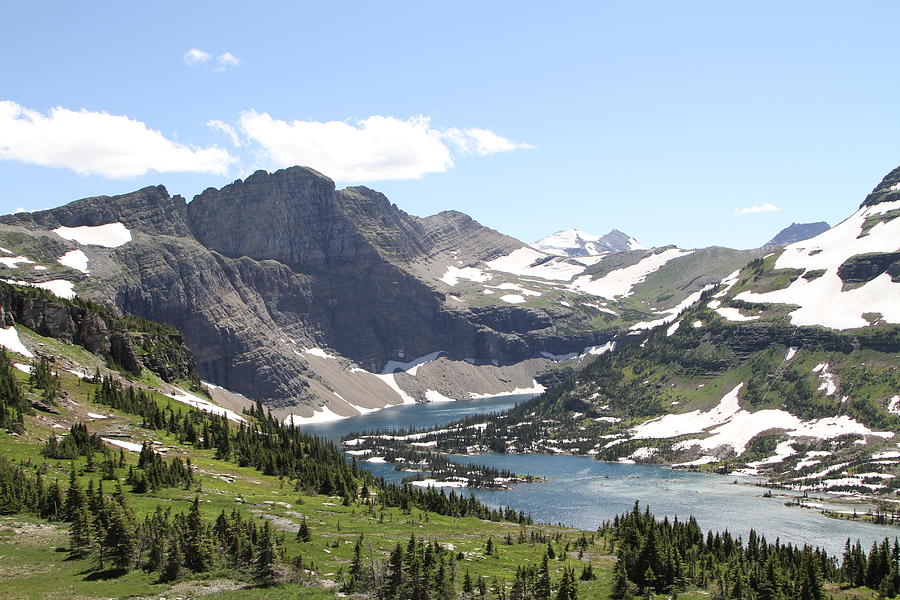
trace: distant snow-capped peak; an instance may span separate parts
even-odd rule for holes
[[[532,244],[534,248],[548,253],[566,256],[587,256],[607,253],[641,249],[645,248],[634,238],[615,229],[602,236],[595,235],[576,229],[567,229],[543,238]]]

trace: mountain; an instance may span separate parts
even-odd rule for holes
[[[423,219],[406,214],[377,192],[361,187],[336,190],[331,180],[312,170],[298,167],[271,173],[260,172],[219,189],[208,189],[189,203],[158,185],[115,197],[86,198],[52,210],[0,217],[0,241],[9,256],[1,261],[10,279],[50,288],[65,296],[80,296],[114,304],[118,309],[167,323],[181,330],[195,355],[199,372],[209,381],[265,402],[281,413],[309,419],[324,409],[344,416],[389,404],[440,397],[468,398],[473,393],[496,393],[535,388],[534,376],[553,364],[539,352],[567,353],[605,342],[608,337],[586,326],[575,332],[553,307],[521,307],[505,304],[468,307],[446,294],[439,278],[458,265],[487,262],[524,248],[523,243],[481,226],[461,213],[449,211]]]
[[[794,489],[837,493],[894,494],[900,482],[900,394],[900,171],[891,171],[851,217],[817,236],[755,258],[685,302],[669,318],[653,321],[648,333],[633,327],[631,336],[617,338],[616,348],[583,364],[573,375],[541,396],[482,426],[475,420],[415,438],[442,452],[489,451],[590,454],[601,460],[671,464],[683,468],[767,476]],[[625,252],[617,260],[631,260]]]
[[[817,236],[831,228],[826,222],[816,222],[814,223],[794,223],[780,231],[777,235],[767,242],[764,246],[782,246],[805,240]]]
[[[295,167],[271,173],[261,171],[218,189],[209,188],[189,203],[158,185],[119,196],[81,199],[51,210],[0,216],[0,268],[7,279],[42,287],[67,298],[76,294],[179,329],[195,357],[203,379],[268,405],[277,416],[300,423],[352,415],[393,404],[538,390],[561,379],[569,368],[607,349],[619,338],[672,321],[706,289],[765,252],[713,247],[689,250],[670,247],[628,250],[591,256],[561,256],[539,250],[483,226],[458,211],[446,211],[424,218],[406,214],[378,192],[361,186],[338,190],[330,179],[311,169]]]
[[[581,256],[591,256],[613,252],[620,252],[645,248],[637,240],[615,229],[602,236],[598,236],[575,229],[560,231],[534,242],[531,246],[536,249],[551,254],[574,257]]]

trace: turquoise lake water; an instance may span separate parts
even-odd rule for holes
[[[483,454],[453,457],[460,462],[487,464],[519,473],[545,476],[546,482],[517,485],[507,490],[462,490],[493,506],[511,506],[531,514],[535,520],[593,530],[602,522],[630,509],[637,499],[657,515],[684,518],[693,514],[703,529],[727,531],[745,538],[751,528],[769,539],[823,547],[833,554],[840,555],[845,539],[861,540],[865,549],[874,541],[900,534],[896,528],[826,518],[813,510],[784,506],[784,499],[762,497],[764,489],[753,485],[750,479],[690,472],[658,466],[599,462],[588,457],[560,455]],[[531,396],[519,395],[461,402],[399,406],[340,421],[302,427],[304,431],[336,440],[351,432],[437,426],[471,415],[502,411]],[[359,462],[362,466],[389,480],[397,481],[410,474],[394,471],[392,465]]]

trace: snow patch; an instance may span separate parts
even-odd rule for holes
[[[64,266],[70,267],[83,273],[88,273],[88,258],[82,250],[78,249],[67,252],[56,260],[58,263]]]
[[[408,362],[404,362],[392,360],[387,361],[387,362],[382,370],[381,374],[391,374],[398,371],[403,371],[415,376],[417,372],[418,367],[433,361],[445,352],[441,350],[424,355],[414,359]]]
[[[16,257],[0,257],[0,263],[8,268],[18,268],[18,264],[32,264],[35,262],[23,256],[18,256]]]
[[[449,266],[446,271],[438,280],[441,281],[452,287],[457,285],[461,279],[463,279],[475,282],[483,283],[491,279],[491,276],[483,271],[474,267],[467,267],[461,268],[453,266]]]
[[[233,411],[219,406],[206,399],[197,396],[179,388],[173,388],[172,392],[164,394],[169,398],[198,409],[202,411],[217,415],[223,415],[230,420],[239,423],[246,423],[245,419]]]
[[[574,290],[596,296],[607,298],[627,297],[633,293],[634,286],[644,281],[647,276],[656,271],[671,260],[690,254],[692,251],[674,248],[652,254],[633,265],[615,270],[595,280],[589,274],[576,278],[570,287]]]
[[[425,390],[425,397],[427,401],[432,403],[449,402],[454,402],[455,400],[446,396],[434,390]]]
[[[889,401],[887,409],[890,413],[900,415],[900,395],[894,395]]]
[[[759,316],[746,316],[741,313],[739,309],[730,307],[718,307],[714,309],[719,315],[732,322],[742,322],[751,321],[759,319]]]
[[[142,449],[142,444],[115,439],[109,438],[101,438],[103,441],[112,445],[122,448],[131,452],[140,452]]]
[[[85,245],[96,245],[111,248],[115,248],[132,241],[131,231],[119,222],[115,222],[97,226],[60,227],[52,231],[62,238]]]
[[[507,294],[499,297],[499,299],[505,302],[512,304],[518,304],[525,303],[526,299],[522,295],[514,294]]]
[[[313,415],[309,417],[305,417],[295,414],[291,414],[283,419],[283,424],[288,425],[296,426],[339,421],[348,417],[333,412],[328,406],[322,406],[314,409]]]
[[[33,358],[36,356],[25,347],[18,337],[18,333],[15,327],[11,326],[7,328],[0,328],[0,346],[2,346],[8,350],[19,354],[28,358]]]
[[[492,398],[509,395],[530,394],[539,394],[544,392],[546,388],[535,380],[533,380],[533,386],[526,388],[516,388],[510,391],[493,394],[486,394],[470,393],[470,399],[483,399]]]
[[[486,263],[489,269],[496,271],[511,273],[518,275],[536,277],[547,280],[568,281],[583,272],[585,267],[563,258],[555,257],[528,247],[523,247],[507,255]]]

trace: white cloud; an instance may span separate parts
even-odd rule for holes
[[[221,53],[217,58],[217,62],[222,66],[235,66],[240,63],[240,59],[236,56],[229,52]]]
[[[234,146],[239,147],[241,146],[241,141],[235,129],[231,125],[220,120],[211,120],[206,122],[206,125],[211,128],[222,132],[227,135]]]
[[[120,115],[83,110],[75,111],[60,107],[52,108],[47,115],[23,107],[12,101],[0,101],[0,159],[15,160],[42,166],[68,168],[82,175],[96,174],[113,178],[122,178],[141,175],[151,170],[162,172],[198,172],[224,174],[235,159],[225,150],[215,147],[198,148],[171,141],[142,122]]]
[[[376,115],[354,122],[281,121],[267,114],[251,110],[241,113],[240,130],[248,138],[259,144],[269,161],[280,167],[298,164],[312,167],[339,181],[373,181],[391,179],[417,179],[428,173],[446,171],[454,165],[451,151],[446,142],[450,141],[464,152],[483,155],[529,147],[525,144],[517,144],[484,129],[451,129],[443,131],[433,128],[428,117],[420,116],[404,119]]]
[[[480,128],[470,128],[463,130],[452,128],[446,131],[445,137],[457,145],[462,152],[481,156],[520,149],[534,149],[531,144],[514,142],[489,130]]]
[[[184,63],[190,65],[194,65],[204,63],[210,60],[211,56],[209,53],[196,48],[192,48],[184,54]]]
[[[764,212],[771,212],[780,210],[779,206],[769,203],[763,203],[765,204],[741,208],[736,211],[736,214],[742,215],[745,214],[750,214]]]
[[[323,122],[275,120],[267,113],[257,113],[251,110],[243,112],[240,118],[240,127],[245,136],[258,143],[271,160],[279,167],[298,164],[312,167],[337,180],[352,181],[366,181],[390,179],[416,179],[427,173],[445,171],[453,165],[449,149],[442,141],[442,133],[431,128],[429,119],[421,116],[403,120],[392,117],[373,116],[353,124],[340,121]]]

